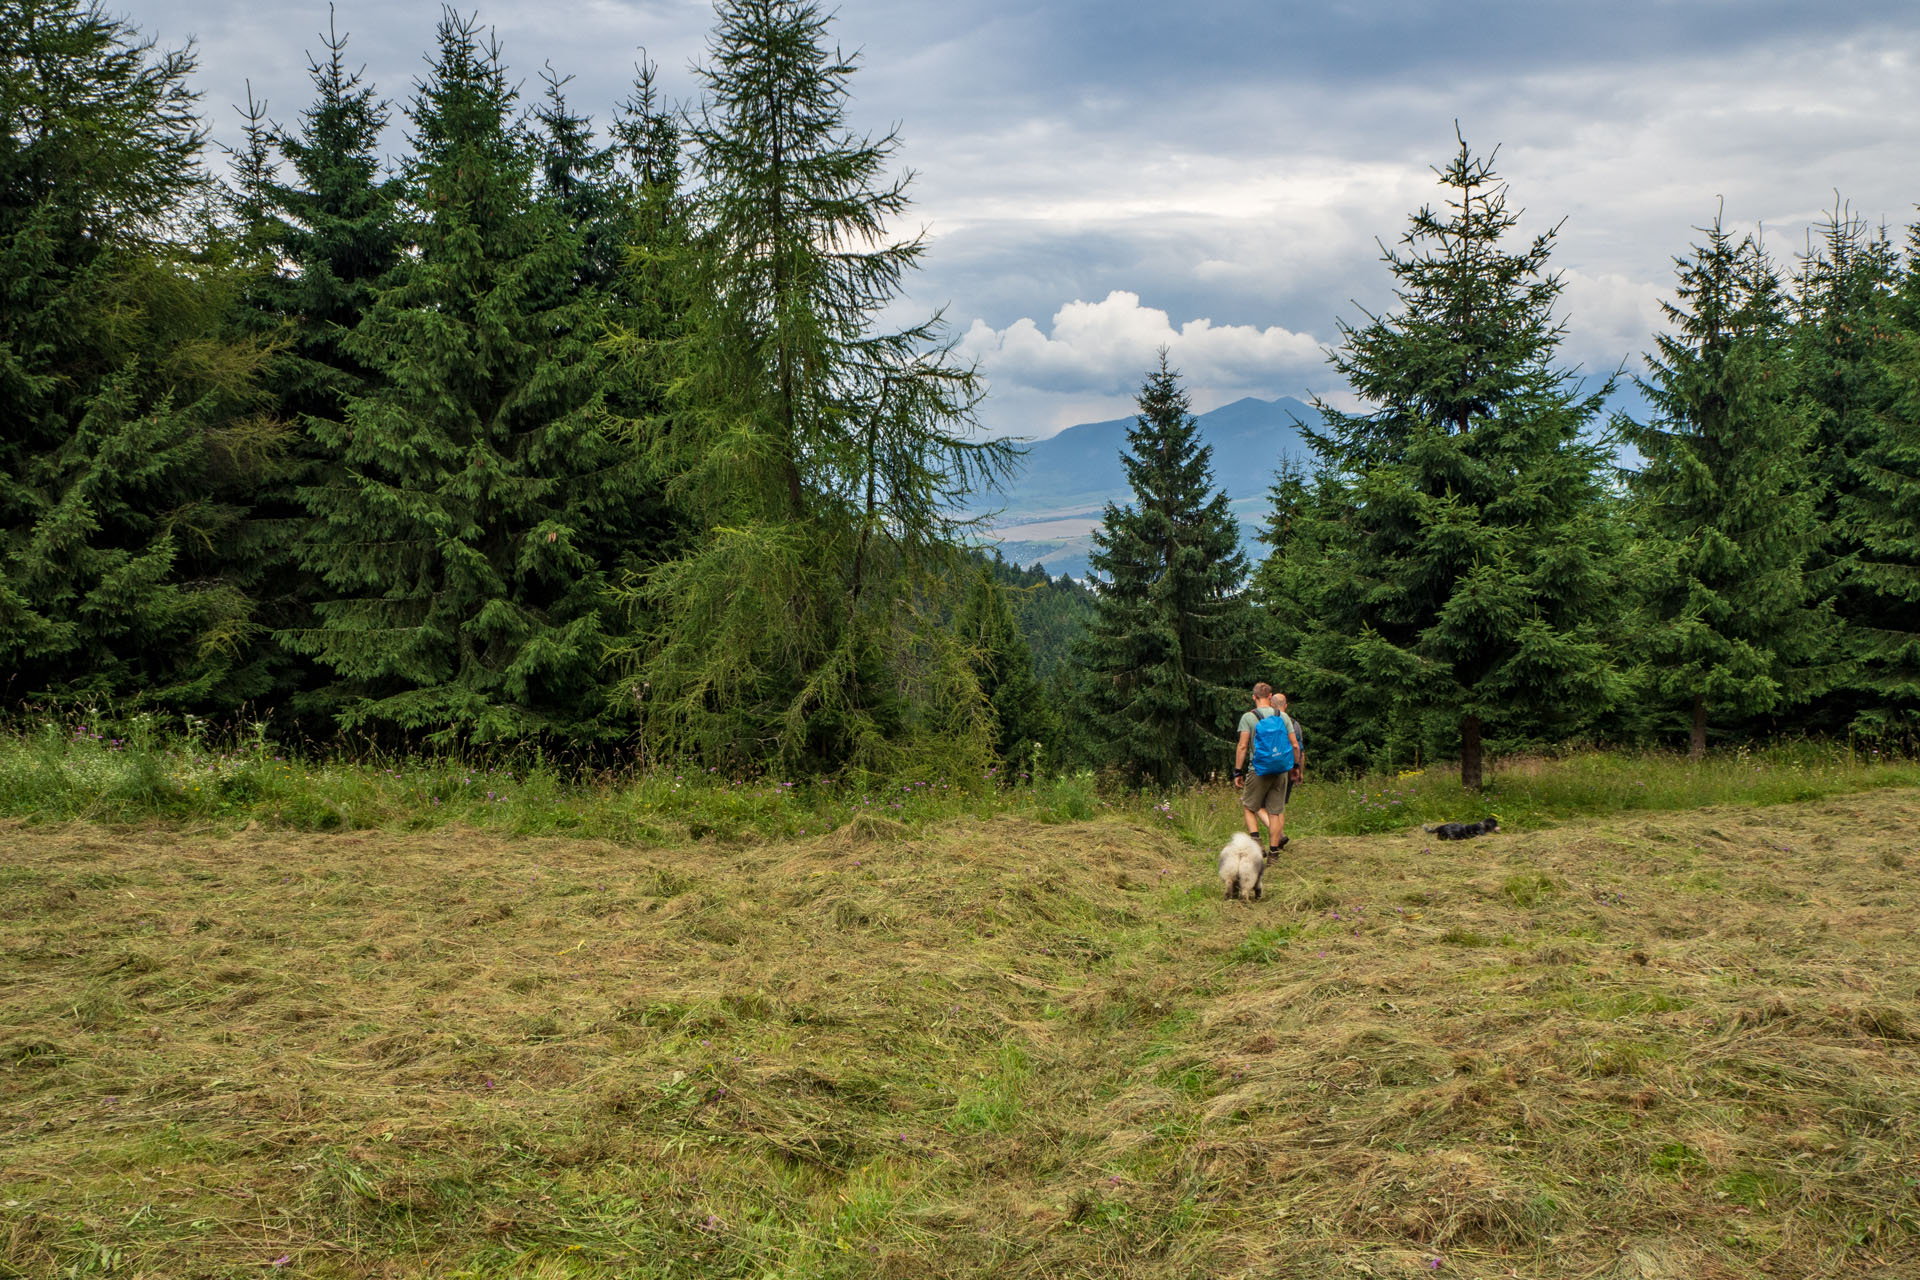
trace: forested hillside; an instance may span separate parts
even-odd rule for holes
[[[1109,766],[1116,776],[1171,782],[1227,767],[1232,718],[1256,678],[1283,686],[1312,732],[1314,767],[1396,767],[1458,757],[1472,786],[1488,753],[1572,741],[1719,744],[1803,731],[1904,748],[1920,729],[1920,245],[1836,212],[1804,255],[1784,263],[1718,222],[1678,253],[1664,331],[1647,335],[1644,422],[1607,417],[1609,383],[1566,368],[1554,231],[1522,238],[1490,160],[1463,143],[1401,239],[1383,235],[1403,211],[1378,210],[1395,306],[1343,323],[1331,368],[1355,399],[1302,415],[1306,452],[1256,431],[1246,456],[1280,464],[1252,547],[1226,500],[1250,467],[1195,435],[1178,368],[1142,369],[1141,411],[1110,459],[1128,487],[1102,509],[1089,586],[979,558],[978,512],[1015,471],[1019,450],[976,429],[986,386],[936,318],[896,320],[908,276],[935,246],[917,235],[901,142],[853,113],[859,68],[824,10],[799,0],[721,0],[691,105],[667,105],[645,65],[623,102],[578,104],[553,70],[529,87],[490,28],[450,9],[412,86],[365,84],[343,36],[313,51],[311,103],[286,127],[250,114],[243,145],[216,167],[188,52],[156,48],[124,20],[80,0],[0,0],[0,670],[10,713],[246,721],[282,737],[435,752],[564,747],[580,758],[806,776]]]
[[[1007,558],[1085,580],[1089,570],[1093,535],[1107,503],[1127,504],[1131,493],[1122,459],[1132,418],[1077,425],[1027,445],[1021,463],[1002,491],[979,496],[991,509],[993,540]],[[1201,439],[1213,452],[1215,470],[1246,544],[1253,544],[1269,503],[1267,492],[1276,471],[1286,465],[1304,466],[1313,455],[1299,428],[1319,423],[1320,414],[1304,402],[1285,397],[1271,401],[1247,397],[1195,416]]]

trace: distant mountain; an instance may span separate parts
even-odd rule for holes
[[[1132,497],[1120,459],[1132,417],[1070,427],[1029,447],[1021,472],[995,499],[1000,509],[993,521],[993,535],[1007,560],[1023,566],[1041,563],[1050,573],[1086,577],[1092,536],[1107,502],[1125,505]],[[1294,423],[1318,426],[1320,416],[1307,404],[1287,397],[1271,401],[1248,397],[1197,416],[1202,441],[1212,447],[1214,479],[1227,492],[1249,554],[1258,550],[1252,539],[1263,518],[1273,474],[1284,459],[1307,463],[1312,455]]]

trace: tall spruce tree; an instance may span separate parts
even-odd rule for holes
[[[49,696],[187,708],[228,707],[262,692],[253,605],[236,549],[247,494],[279,451],[279,431],[261,413],[259,377],[267,348],[228,331],[235,280],[232,261],[199,212],[209,204],[189,52],[163,52],[97,5],[70,0],[8,0],[0,6],[0,452],[0,659],[8,699]],[[185,244],[189,235],[215,247],[199,254]]]
[[[484,40],[476,23],[448,11],[439,26],[437,54],[408,111],[414,148],[404,173],[415,247],[377,291],[345,348],[375,375],[338,420],[312,420],[313,436],[342,460],[341,473],[302,491],[314,521],[301,557],[327,588],[316,627],[289,637],[335,670],[347,696],[340,721],[447,741],[508,739],[562,729],[575,738],[606,731],[602,716],[613,703],[602,677],[608,564],[630,518],[631,454],[608,436],[597,401],[601,315],[597,298],[580,287],[580,238],[533,184],[538,149],[514,124],[515,95],[496,44]]]
[[[644,445],[650,434],[648,420],[664,414],[667,402],[661,392],[672,371],[674,340],[684,336],[693,292],[701,284],[700,261],[692,246],[689,203],[682,188],[683,176],[681,122],[659,97],[656,64],[642,59],[630,95],[618,106],[613,125],[615,165],[620,174],[620,264],[613,288],[617,305],[605,346],[626,369],[641,397],[627,421]]]
[[[626,193],[618,169],[621,148],[617,140],[611,144],[598,141],[590,118],[574,112],[564,92],[571,77],[560,76],[549,66],[542,71],[543,99],[533,112],[539,156],[538,175],[542,195],[577,239],[580,254],[577,287],[586,293],[604,294],[617,278],[624,255],[623,225],[627,220]]]
[[[1889,496],[1899,491],[1898,431],[1889,439],[1888,428],[1899,418],[1898,254],[1884,229],[1869,226],[1840,206],[1827,218],[1796,279],[1793,366],[1797,389],[1812,422],[1809,467],[1822,484],[1817,511],[1819,532],[1813,566],[1819,588],[1832,592],[1845,629],[1843,641],[1850,665],[1810,718],[1815,727],[1910,738],[1920,731],[1920,705],[1898,672],[1903,663],[1899,636],[1914,629],[1910,602],[1896,570],[1900,556],[1869,550],[1866,539],[1875,536]]]
[[[278,418],[289,426],[289,450],[273,479],[255,492],[249,527],[259,573],[260,617],[279,636],[312,628],[317,583],[300,563],[298,549],[310,523],[300,490],[345,481],[344,460],[315,434],[315,424],[341,421],[351,400],[369,393],[380,376],[349,349],[349,337],[367,315],[375,293],[400,260],[405,245],[397,180],[383,172],[378,149],[389,108],[346,62],[347,37],[330,24],[321,56],[308,59],[315,96],[293,131],[271,126],[249,94],[246,147],[236,156],[236,211],[249,272],[241,325],[277,344],[267,378]],[[281,712],[311,716],[336,708],[324,669],[276,644],[274,696]],[[274,163],[275,152],[286,159],[288,173]]]
[[[1123,463],[1134,498],[1126,508],[1107,504],[1090,559],[1098,606],[1082,657],[1092,686],[1093,708],[1107,731],[1109,759],[1135,780],[1163,784],[1204,776],[1221,767],[1235,693],[1228,686],[1244,682],[1251,651],[1250,615],[1242,584],[1248,570],[1226,495],[1214,485],[1210,447],[1201,444],[1186,394],[1162,350],[1158,366],[1143,384]]]
[[[1851,620],[1861,706],[1850,723],[1854,731],[1911,748],[1920,741],[1920,223],[1910,230],[1905,264],[1895,294],[1871,314],[1878,328],[1874,344],[1887,401],[1860,447],[1852,469],[1853,484],[1836,504],[1837,536],[1852,552],[1848,572],[1854,608]]]
[[[658,443],[671,499],[690,513],[696,534],[683,552],[645,575],[628,597],[650,626],[631,649],[654,741],[731,760],[781,759],[789,768],[887,767],[933,748],[935,734],[907,739],[903,686],[921,695],[956,676],[957,653],[939,654],[936,633],[915,619],[916,588],[950,561],[964,493],[1008,466],[1010,446],[978,440],[968,431],[979,385],[941,340],[938,319],[896,330],[879,321],[924,250],[922,239],[891,240],[888,226],[907,210],[906,178],[885,177],[899,140],[853,135],[844,121],[855,60],[826,45],[827,15],[801,0],[723,0],[704,75],[708,103],[688,126],[700,273],[671,377],[678,396]]]
[[[660,429],[669,404],[665,385],[672,379],[677,340],[684,337],[692,292],[700,286],[700,263],[691,241],[688,203],[682,188],[680,121],[659,101],[654,63],[641,61],[631,94],[618,106],[612,128],[615,144],[610,150],[616,194],[618,260],[611,280],[608,331],[601,343],[620,372],[624,397],[610,405],[634,446],[654,456],[665,433]]]
[[[1691,257],[1677,258],[1676,301],[1662,305],[1673,331],[1657,338],[1657,354],[1646,357],[1651,377],[1639,384],[1657,414],[1645,425],[1622,418],[1617,424],[1645,461],[1632,483],[1641,556],[1646,565],[1644,620],[1634,651],[1648,664],[1655,703],[1688,712],[1693,757],[1705,754],[1709,714],[1740,719],[1803,703],[1821,689],[1835,636],[1829,607],[1813,599],[1804,574],[1816,526],[1804,452],[1810,428],[1793,396],[1785,356],[1788,322],[1779,277],[1752,237],[1734,238],[1717,219]]]
[[[347,62],[347,37],[331,27],[323,43],[324,55],[308,61],[316,96],[294,131],[274,130],[255,145],[277,149],[292,167],[291,177],[263,174],[252,200],[276,267],[256,296],[268,319],[289,325],[288,347],[275,370],[283,413],[297,423],[341,420],[348,402],[369,392],[379,379],[373,368],[350,349],[350,338],[370,309],[376,292],[400,260],[405,246],[398,181],[382,172],[380,140],[391,114],[387,105]],[[310,445],[305,451],[309,463],[323,462]]]
[[[1457,155],[1438,175],[1448,197],[1443,210],[1423,206],[1386,262],[1396,281],[1398,312],[1340,328],[1343,340],[1331,363],[1372,411],[1353,415],[1319,403],[1325,425],[1306,433],[1350,510],[1331,566],[1339,575],[1318,618],[1315,668],[1358,717],[1387,731],[1412,719],[1457,741],[1463,785],[1476,790],[1483,781],[1483,739],[1488,733],[1559,737],[1616,702],[1621,686],[1607,651],[1619,592],[1614,563],[1617,540],[1600,477],[1612,459],[1604,444],[1587,436],[1613,383],[1585,393],[1574,376],[1552,366],[1564,330],[1551,314],[1562,283],[1546,269],[1557,227],[1512,250],[1504,242],[1518,220],[1488,158],[1475,158],[1463,140]]]

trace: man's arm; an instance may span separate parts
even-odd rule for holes
[[[1250,731],[1243,730],[1239,734],[1235,757],[1234,774],[1240,774],[1244,773],[1252,736]]]

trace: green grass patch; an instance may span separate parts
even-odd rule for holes
[[[1280,958],[1300,932],[1300,925],[1289,923],[1280,925],[1256,927],[1230,950],[1228,959],[1235,964],[1270,964]]]
[[[1684,1142],[1674,1141],[1658,1147],[1648,1158],[1648,1165],[1658,1172],[1675,1177],[1690,1176],[1706,1171],[1709,1166],[1700,1153]]]
[[[315,755],[280,747],[253,731],[225,739],[170,736],[150,717],[48,721],[0,734],[0,815],[35,820],[212,822],[324,833],[359,829],[432,830],[456,824],[523,835],[563,834],[641,844],[793,840],[844,829],[866,839],[921,832],[958,820],[1016,815],[1052,825],[1119,817],[1197,845],[1217,845],[1240,824],[1234,793],[1219,785],[1150,792],[1114,788],[1087,772],[1004,780],[1003,774],[829,780],[734,776],[694,766],[588,772],[566,769],[539,751],[472,759],[445,756]],[[1796,742],[1769,748],[1718,753],[1698,762],[1663,752],[1589,752],[1495,762],[1486,789],[1469,799],[1449,766],[1351,779],[1314,777],[1289,804],[1289,832],[1299,836],[1400,832],[1421,824],[1498,814],[1507,833],[1620,812],[1690,809],[1715,804],[1762,806],[1920,783],[1920,765],[1832,744]],[[1550,879],[1515,876],[1507,889],[1533,903],[1556,890]],[[1697,892],[1715,891],[1710,874],[1694,881]],[[1905,854],[1885,853],[1896,870]]]
[[[950,1126],[955,1133],[968,1134],[1004,1132],[1014,1126],[1021,1114],[1022,1093],[1030,1074],[1030,1064],[1027,1054],[1017,1045],[1010,1044],[1001,1048],[994,1062],[961,1095],[954,1105]]]

